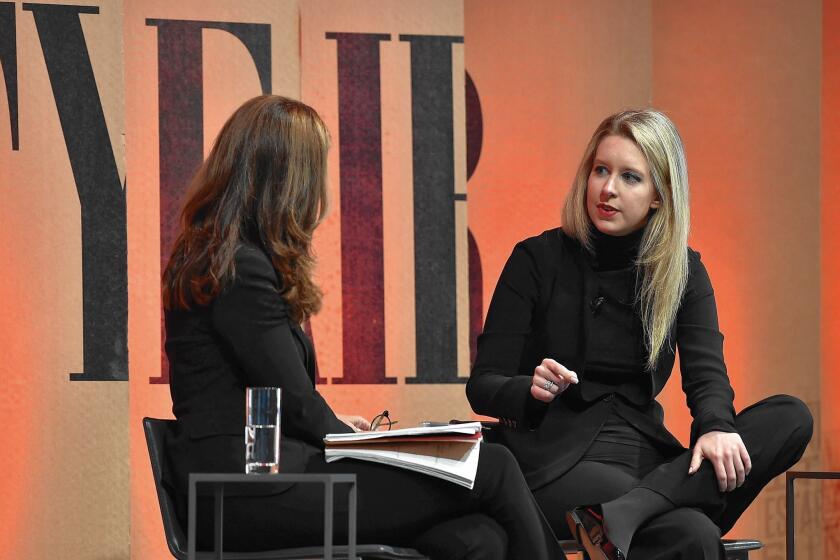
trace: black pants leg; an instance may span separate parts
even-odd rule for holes
[[[635,487],[649,488],[673,502],[674,509],[663,512],[641,524],[634,537],[629,551],[631,558],[642,559],[666,558],[701,559],[715,559],[724,557],[719,541],[720,534],[725,534],[768,482],[789,468],[799,460],[811,437],[813,422],[810,412],[801,400],[785,395],[778,395],[764,400],[743,410],[736,418],[736,426],[751,456],[752,470],[744,485],[732,492],[719,493],[713,467],[706,460],[697,474],[687,475],[692,453],[688,451],[651,469],[642,464],[632,469],[625,460],[621,466],[584,461],[550,484],[535,491],[535,497],[560,538],[570,538],[564,519],[565,511],[581,505],[604,503],[620,497]],[[616,446],[616,453],[624,453],[623,446]]]
[[[677,508],[653,518],[643,525],[635,534],[629,551],[628,560],[723,560],[725,555],[721,541],[721,532],[718,526],[701,511],[688,508]]]
[[[603,503],[614,499],[626,493],[639,482],[638,476],[614,465],[591,461],[581,461],[561,477],[549,484],[534,491],[534,496],[556,535],[562,540],[568,540],[573,538],[566,523],[565,516],[566,512],[582,505]]]
[[[676,508],[657,516],[640,527],[633,538],[628,560],[663,560],[667,559],[702,560],[718,560],[723,558],[720,529],[703,513],[696,509]],[[534,495],[560,539],[572,539],[565,522],[565,512],[579,505],[604,503],[625,494],[639,483],[639,479],[622,468],[612,465],[583,460],[560,479],[536,491]]]
[[[358,488],[358,542],[372,542],[417,547],[435,559],[499,559],[503,558],[544,560],[564,558],[557,541],[541,513],[511,453],[503,446],[483,443],[474,489],[470,490],[432,477],[374,463],[346,460],[326,464],[319,455],[307,467],[307,472],[356,473]],[[226,549],[251,550],[320,544],[323,538],[323,491],[319,486],[299,484],[279,495],[229,499],[225,501]],[[346,503],[337,496],[335,526],[337,542],[346,541],[347,513]],[[204,515],[205,521],[199,526],[200,542],[212,543],[212,516]]]
[[[696,474],[687,475],[692,453],[688,450],[671,462],[660,466],[643,478],[639,486],[648,488],[664,496],[677,506],[700,508],[720,527],[723,533],[727,532],[768,482],[794,465],[804,453],[813,431],[813,419],[805,404],[797,398],[785,395],[777,395],[763,400],[743,410],[736,418],[736,428],[743,440],[751,459],[752,469],[741,487],[731,492],[718,491],[714,469],[708,461],[704,461]]]
[[[439,523],[415,539],[413,546],[434,560],[502,560],[507,557],[508,543],[506,532],[497,522],[484,514],[470,514]]]
[[[736,418],[736,427],[751,457],[752,469],[742,486],[731,492],[719,492],[713,466],[706,460],[695,475],[687,475],[692,452],[685,452],[672,461],[659,466],[643,478],[638,487],[650,489],[671,501],[676,509],[664,512],[640,525],[633,539],[630,549],[630,558],[682,558],[695,559],[723,558],[723,551],[711,546],[716,539],[708,526],[695,521],[689,528],[683,521],[674,518],[675,513],[690,508],[704,513],[704,517],[717,526],[720,534],[725,534],[769,481],[795,464],[803,454],[812,435],[813,420],[806,406],[798,399],[783,394],[763,400],[743,410]],[[664,527],[680,537],[679,552],[674,551],[676,544],[668,546],[668,542],[651,535],[657,526]],[[686,528],[676,534],[675,524]],[[694,543],[690,551],[686,548]]]

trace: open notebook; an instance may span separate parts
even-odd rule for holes
[[[478,463],[480,444],[482,440],[480,421],[442,426],[406,428],[382,432],[364,432],[344,434],[328,434],[324,439],[326,445],[325,456],[327,462],[348,458],[377,462],[411,470],[446,480],[471,489],[474,484]]]

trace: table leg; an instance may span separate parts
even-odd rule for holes
[[[357,491],[355,483],[351,483],[348,498],[349,513],[348,532],[348,558],[355,559],[356,557],[356,543],[357,521]]]
[[[191,483],[189,487],[188,522],[188,560],[195,560],[196,556],[196,501],[196,483]]]
[[[786,477],[786,560],[794,560],[795,551],[794,528],[794,515],[795,511],[794,496],[794,479],[789,473]]]
[[[333,560],[333,518],[334,502],[333,493],[334,487],[332,481],[325,482],[325,489],[324,496],[325,500],[324,509],[325,513],[324,526],[324,560]]]
[[[223,511],[224,489],[223,484],[217,484],[214,489],[214,505],[215,512],[214,516],[215,526],[215,540],[216,560],[223,560]]]

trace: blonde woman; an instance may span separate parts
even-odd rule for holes
[[[726,372],[712,284],[698,253],[688,248],[689,206],[687,168],[681,139],[673,123],[659,111],[623,111],[602,121],[586,148],[563,213],[563,226],[517,243],[502,273],[493,296],[466,393],[475,412],[504,419],[500,439],[513,451],[541,507],[557,533],[565,533],[566,523],[594,559],[724,558],[720,540],[768,481],[794,464],[802,455],[812,434],[812,416],[801,400],[785,395],[770,397],[735,415],[732,389]],[[664,428],[662,408],[655,399],[671,374],[678,349],[683,388],[693,417],[689,450]]]

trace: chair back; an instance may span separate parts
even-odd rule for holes
[[[182,560],[187,559],[187,538],[177,519],[174,499],[162,481],[162,475],[166,461],[165,444],[167,434],[174,429],[176,421],[146,417],[142,420],[157,494],[167,543],[170,551],[175,558]]]

